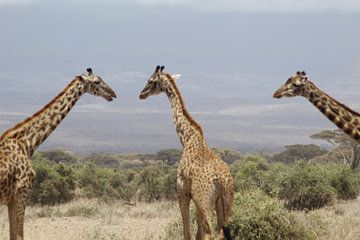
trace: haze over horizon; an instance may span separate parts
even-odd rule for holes
[[[291,0],[221,1],[155,0],[117,1],[113,0],[99,1],[70,0],[66,1],[32,0],[0,1],[0,80],[2,87],[0,110],[0,131],[2,132],[36,112],[60,92],[73,78],[91,67],[118,93],[118,98],[110,104],[102,99],[87,95],[81,99],[62,123],[39,149],[65,148],[75,152],[108,151],[116,152],[125,151],[154,152],[164,148],[179,148],[180,144],[173,125],[170,106],[165,95],[150,98],[140,102],[138,95],[156,65],[163,64],[169,72],[183,74],[178,83],[188,110],[203,128],[210,146],[232,148],[243,151],[273,150],[285,145],[314,143],[308,136],[322,130],[336,128],[323,115],[303,98],[273,100],[272,93],[291,75],[298,70],[305,70],[313,81],[323,90],[355,110],[360,110],[360,31],[356,28],[360,23],[360,4],[356,1],[295,1]]]

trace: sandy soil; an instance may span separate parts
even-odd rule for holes
[[[71,203],[54,207],[28,207],[26,212],[25,235],[25,240],[47,240],[51,239],[62,240],[79,240],[83,239],[90,240],[145,240],[164,239],[165,230],[168,223],[178,217],[178,213],[177,204],[172,202],[159,202],[150,204],[140,203],[135,206],[130,206],[118,203],[110,205],[87,200],[79,200]],[[8,239],[8,221],[6,208],[3,205],[0,209],[0,239]]]

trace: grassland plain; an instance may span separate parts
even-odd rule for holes
[[[173,201],[162,201],[150,203],[138,203],[134,206],[127,205],[119,202],[110,204],[96,201],[97,200],[78,199],[68,203],[50,207],[31,206],[27,208],[25,226],[25,235],[27,240],[47,240],[51,239],[64,240],[159,240],[165,239],[166,229],[171,222],[178,221],[180,217],[177,202]],[[305,225],[314,230],[319,240],[356,240],[360,239],[360,198],[353,200],[336,202],[333,206],[329,206],[316,210],[308,212],[300,211],[295,212]],[[6,207],[2,206],[0,209],[0,239],[8,239],[8,223]]]
[[[25,240],[50,240],[50,239],[63,240],[143,240],[164,239],[166,226],[173,220],[178,218],[178,211],[176,202],[162,201],[151,203],[137,203],[136,206],[131,206],[120,203],[107,204],[92,200],[78,199],[69,203],[50,207],[48,206],[41,207],[33,206],[28,207],[26,212],[25,229]],[[0,239],[8,239],[8,226],[7,209],[3,205],[0,209]]]

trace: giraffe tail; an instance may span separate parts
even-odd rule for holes
[[[234,240],[234,239],[231,235],[230,227],[224,225],[222,228],[225,239],[226,240]],[[222,203],[223,215],[224,220],[225,218],[225,209],[224,202],[225,200],[223,195],[222,199]]]
[[[227,222],[227,217],[229,217],[225,215],[227,215],[225,212],[225,202],[227,197],[226,196],[226,190],[225,192],[226,187],[226,183],[225,182],[225,187],[223,188],[222,197],[222,208],[223,218],[225,222],[225,223],[222,228],[225,240],[234,240],[234,239],[231,235],[230,227],[225,225],[228,223]]]
[[[226,240],[234,240],[234,237],[233,239],[231,235],[230,228],[227,226],[223,226],[223,231],[225,239]]]

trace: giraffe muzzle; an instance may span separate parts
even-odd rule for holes
[[[278,99],[282,97],[282,94],[279,90],[277,91],[273,94],[273,98],[277,98]]]
[[[110,90],[107,96],[104,97],[106,100],[110,102],[110,101],[114,101],[112,100],[118,97],[117,96],[116,93],[112,90]]]
[[[141,92],[139,96],[139,98],[143,100],[144,99],[146,99],[149,95],[150,89],[147,85]]]
[[[146,99],[147,95],[146,93],[141,93],[140,92],[139,99],[143,99],[141,100]]]

